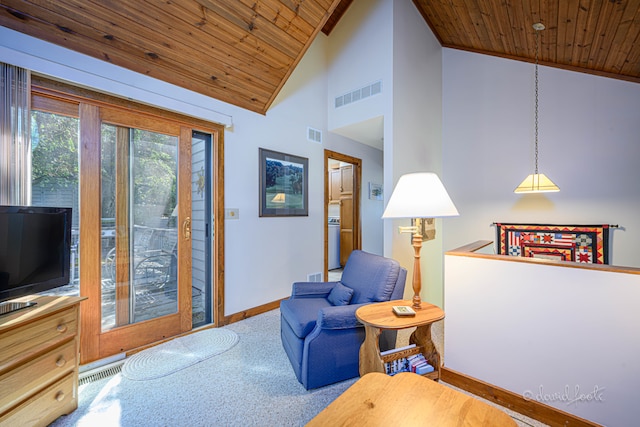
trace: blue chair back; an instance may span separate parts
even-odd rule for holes
[[[399,286],[400,295],[396,296],[394,292],[397,283],[404,283],[405,277],[398,277],[401,273],[401,266],[396,260],[358,250],[354,250],[350,255],[346,264],[343,270],[341,281],[344,285],[354,290],[350,304],[358,304],[368,302],[379,302],[402,298],[402,291],[405,286]],[[403,274],[406,276],[406,269]],[[376,283],[376,287],[371,285]]]

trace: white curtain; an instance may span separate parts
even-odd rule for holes
[[[0,63],[0,205],[29,205],[31,201],[31,154],[30,131],[30,98],[31,76],[29,70],[2,63]]]

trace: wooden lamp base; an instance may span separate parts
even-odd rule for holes
[[[412,283],[413,288],[414,292],[412,308],[416,309],[421,309],[421,299],[420,295],[421,289],[421,275],[420,256],[420,252],[422,245],[422,236],[418,231],[413,234],[412,241],[412,245],[414,249],[414,263]]]

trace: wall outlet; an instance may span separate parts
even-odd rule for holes
[[[239,219],[239,209],[237,208],[227,208],[229,209],[225,209],[225,219],[230,220],[234,220]]]

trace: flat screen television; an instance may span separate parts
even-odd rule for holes
[[[17,206],[0,206],[0,302],[46,291],[69,283],[70,274],[72,209],[55,207]]]

